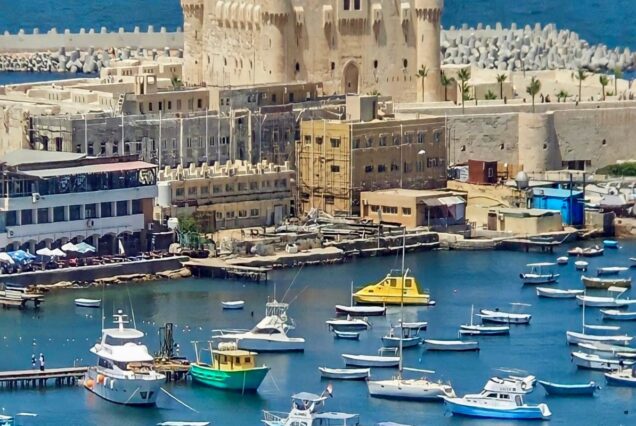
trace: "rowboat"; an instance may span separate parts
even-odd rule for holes
[[[607,289],[610,287],[616,287],[631,288],[631,277],[619,278],[603,278],[593,277],[581,276],[581,280],[586,288]]]
[[[478,315],[482,320],[482,322],[488,322],[510,324],[529,324],[532,317],[532,314],[520,313],[513,313],[503,312],[498,310],[494,310],[482,309]],[[518,303],[512,303],[513,307],[522,306],[528,306],[530,305]]]
[[[618,242],[615,240],[604,240],[603,243],[604,247],[607,248],[618,248]]]
[[[549,271],[544,270],[555,265],[554,263],[532,263],[525,265],[530,268],[529,272],[520,274],[520,277],[524,284],[544,284],[553,283],[557,281],[560,275],[556,273]]]
[[[600,388],[593,380],[588,383],[582,384],[561,384],[539,380],[538,382],[543,386],[547,394],[552,395],[586,395],[593,396],[595,391]]]
[[[625,335],[601,335],[582,333],[571,331],[566,331],[566,338],[569,344],[592,343],[596,342],[601,343],[623,345],[628,345],[633,339],[633,337]]]
[[[575,261],[575,266],[576,270],[582,271],[586,271],[589,265],[589,263],[585,261],[581,260],[577,261]]]
[[[391,327],[389,334],[381,338],[384,347],[388,347],[395,348],[399,347],[401,340],[402,347],[405,348],[417,346],[421,343],[422,339],[419,333],[427,328],[428,322],[410,322],[412,323],[403,322]],[[397,328],[397,334],[395,333]]]
[[[599,267],[601,268],[597,268],[597,276],[610,275],[616,275],[622,272],[629,270],[629,268],[627,267]]]
[[[343,354],[341,355],[344,360],[346,366],[371,367],[397,367],[400,361],[400,357],[395,355],[397,354],[397,349],[393,348],[381,348],[378,352],[378,356],[370,355],[363,355]],[[386,352],[392,352],[394,356],[385,355]]]
[[[364,380],[370,376],[370,368],[345,368],[341,369],[335,368],[320,367],[318,368],[321,373],[321,377],[330,379],[345,380]]]
[[[591,247],[585,248],[577,247],[568,251],[569,256],[578,256],[589,257],[600,256],[604,254],[604,249],[598,246]]]
[[[502,335],[509,334],[510,328],[509,326],[488,326],[481,324],[473,324],[474,312],[474,306],[471,306],[471,311],[470,324],[464,324],[460,326],[459,335]]]
[[[101,299],[95,299],[79,298],[74,300],[75,305],[79,307],[95,308],[99,308],[101,304]]]
[[[557,258],[557,264],[560,265],[567,265],[569,261],[569,257],[565,256],[562,256]]]
[[[636,312],[625,312],[613,309],[602,309],[599,311],[603,314],[603,319],[613,320],[626,321],[636,320]]]
[[[370,323],[364,319],[348,317],[345,319],[332,319],[325,322],[328,326],[330,330],[347,331],[367,330],[371,327]]]
[[[360,332],[345,331],[341,331],[334,329],[333,332],[335,337],[340,339],[357,340],[358,340],[360,336]]]
[[[584,343],[578,343],[578,346],[589,351],[599,354],[610,355],[613,357],[626,358],[632,358],[636,357],[636,348],[634,348],[627,346],[609,344],[598,342],[586,342]]]
[[[236,300],[238,301],[223,301],[221,302],[222,306],[223,309],[230,310],[243,309],[245,302],[241,300]]]
[[[579,351],[571,352],[572,361],[577,367],[598,370],[615,370],[624,367],[630,367],[636,363],[636,361],[613,359],[603,358],[596,354],[591,354]]]
[[[555,298],[574,298],[578,295],[582,295],[585,290],[565,289],[566,290],[543,287],[536,287],[536,292],[538,297]]]
[[[636,376],[635,372],[633,368],[626,368],[624,369],[620,369],[616,371],[609,372],[604,374],[608,384],[617,386],[636,387]]]
[[[355,306],[335,305],[336,314],[340,315],[361,316],[381,316],[386,314],[386,307],[382,306]]]
[[[476,341],[448,340],[443,340],[425,339],[424,341],[427,350],[436,351],[479,351],[479,343]]]

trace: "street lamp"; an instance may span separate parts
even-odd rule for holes
[[[402,142],[400,145],[400,189],[404,188],[403,187],[403,183],[404,165],[402,147]],[[417,152],[417,156],[426,155],[426,150],[422,149]]]

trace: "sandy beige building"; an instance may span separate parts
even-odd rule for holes
[[[531,209],[518,208],[486,207],[475,206],[468,209],[469,220],[478,228],[494,231],[506,232],[517,235],[535,235],[543,233],[558,232],[563,230],[562,219],[560,212],[555,210]]]
[[[184,16],[184,83],[191,85],[223,86],[301,81],[322,81],[326,93],[365,93],[376,90],[400,100],[441,100],[440,69],[440,20],[444,4],[443,0],[319,0],[261,0],[257,2],[246,0],[181,0]],[[417,71],[423,65],[430,71],[424,82],[416,77]]]
[[[253,165],[243,161],[235,161],[222,165],[181,168],[167,168],[159,172],[158,195],[155,211],[155,220],[163,222],[169,217],[188,216],[192,215],[204,231],[213,233],[217,230],[279,224],[293,212],[293,183],[295,172],[287,165],[276,165],[266,162]]]

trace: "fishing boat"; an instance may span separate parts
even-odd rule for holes
[[[392,270],[387,276],[377,283],[367,285],[353,294],[353,298],[356,303],[363,304],[399,305],[403,294],[404,305],[433,305],[436,303],[430,298],[430,293],[426,290],[422,290],[414,277],[404,276],[398,271]]]
[[[565,256],[562,256],[557,258],[557,264],[560,265],[567,265],[569,261],[569,257]]]
[[[223,301],[221,302],[222,306],[223,309],[230,310],[234,310],[243,309],[245,302],[241,300],[236,300],[238,301]]]
[[[334,337],[340,339],[355,340],[359,340],[360,334],[359,332],[349,331],[340,331],[336,329],[335,329],[331,331],[334,333]]]
[[[370,328],[371,326],[369,322],[365,319],[353,318],[348,315],[346,319],[335,319],[327,320],[326,323],[330,330],[345,331],[351,331],[366,330]]]
[[[630,360],[603,358],[597,354],[592,354],[579,351],[571,352],[572,362],[580,368],[599,370],[615,370],[624,367],[630,367],[636,363],[634,360]]]
[[[532,314],[520,313],[510,313],[497,310],[482,309],[478,315],[481,318],[482,322],[486,322],[510,324],[529,324],[532,317]],[[530,306],[529,304],[517,303],[511,303],[513,308],[517,308]]]
[[[608,326],[592,325],[586,324],[586,313],[587,299],[583,296],[577,296],[577,298],[582,297],[582,299],[578,299],[582,302],[582,319],[581,332],[570,331],[566,331],[566,339],[569,344],[590,343],[595,342],[613,344],[627,345],[632,339],[632,337],[625,335],[614,335],[592,334],[588,333],[588,331],[616,331],[621,328]]]
[[[532,263],[525,265],[529,268],[529,272],[520,274],[520,277],[524,284],[546,284],[553,283],[557,282],[560,275],[549,270],[545,270],[556,265],[553,263],[542,262],[544,263]]]
[[[594,257],[603,255],[604,249],[598,246],[590,247],[585,248],[577,247],[568,251],[568,255],[573,256]]]
[[[369,367],[394,367],[398,366],[400,362],[400,358],[397,354],[397,349],[393,348],[380,348],[377,356],[371,355],[365,355],[343,354],[341,355],[344,361],[346,366]],[[386,354],[391,352],[393,356]]]
[[[99,308],[101,305],[101,299],[95,299],[79,298],[74,300],[74,304],[79,307],[95,308]]]
[[[265,316],[252,330],[214,330],[213,340],[237,343],[238,349],[260,352],[270,352],[303,351],[305,344],[305,338],[287,336],[288,332],[295,328],[293,320],[286,315],[290,304],[279,302],[275,300],[267,302]]]
[[[443,396],[446,405],[450,412],[455,415],[463,415],[471,417],[528,420],[533,419],[547,419],[551,416],[551,412],[546,404],[531,405],[524,402],[522,393],[511,391],[509,387],[504,380],[496,377],[490,379],[480,394],[469,394],[459,398],[455,398]]]
[[[361,316],[367,317],[370,316],[382,316],[386,314],[386,307],[382,306],[353,306],[335,305],[336,314],[340,315]]]
[[[632,358],[636,357],[636,348],[626,346],[609,344],[604,343],[600,342],[584,342],[582,343],[578,343],[578,346],[583,349],[602,355],[609,355],[616,358]]]
[[[627,267],[620,267],[616,266],[614,267],[601,267],[597,268],[597,276],[616,275],[617,275],[622,272],[628,271],[630,269]]]
[[[615,287],[630,288],[632,280],[631,277],[619,278],[605,278],[593,277],[581,276],[581,280],[586,288],[603,289],[607,289],[611,287]]]
[[[322,378],[342,380],[363,380],[367,379],[370,375],[370,368],[334,368],[320,367],[318,368],[321,373]]]
[[[212,387],[227,390],[245,392],[256,392],[269,371],[270,367],[256,365],[257,353],[238,349],[235,343],[221,342],[216,350],[212,346],[212,342],[207,342],[211,363],[207,364],[201,361],[198,344],[195,340],[194,345],[196,357],[196,362],[191,364],[189,372],[194,381]]]
[[[589,307],[625,307],[636,302],[636,300],[631,300],[627,298],[623,298],[620,296],[628,290],[622,287],[610,287],[606,290],[612,296],[590,296],[585,294],[576,296],[577,303],[581,306],[585,305]]]
[[[403,348],[413,347],[419,345],[422,341],[420,334],[421,330],[426,330],[427,326],[427,322],[416,322],[412,323],[400,323],[391,327],[389,334],[382,337],[382,342],[384,347],[399,347],[400,343],[401,342]],[[397,328],[397,335],[395,331]]]
[[[589,265],[589,263],[585,261],[581,260],[577,261],[575,261],[575,266],[576,270],[582,271],[586,271]]]
[[[488,326],[481,324],[473,324],[474,312],[474,306],[471,306],[471,311],[470,324],[460,325],[460,329],[459,331],[460,335],[504,335],[509,334],[510,330],[510,326]]]
[[[165,381],[166,376],[154,370],[154,357],[150,355],[146,346],[140,343],[145,334],[133,328],[124,328],[129,323],[128,318],[120,309],[114,316],[114,322],[118,328],[103,329],[100,343],[93,346],[89,351],[98,357],[97,365],[88,369],[83,382],[85,388],[106,400],[119,404],[144,406],[155,405],[161,386]]]
[[[614,371],[608,372],[604,374],[608,384],[617,386],[636,387],[636,371],[633,367],[631,368],[624,368]]]
[[[625,312],[614,309],[602,309],[599,311],[603,314],[603,319],[610,320],[627,321],[631,321],[636,320],[636,312],[632,311],[628,312]]]
[[[618,248],[618,242],[615,240],[604,240],[603,243],[604,247],[607,248]]]
[[[570,289],[558,289],[543,287],[536,287],[536,292],[538,297],[553,298],[574,298],[578,295],[582,295],[584,292],[584,290]]]
[[[570,396],[574,395],[587,396],[593,396],[595,391],[599,389],[599,386],[593,380],[588,383],[580,384],[562,384],[538,380],[538,381],[543,387],[548,395],[566,395]]]
[[[479,343],[476,341],[448,340],[425,339],[424,341],[427,350],[436,351],[479,351]]]

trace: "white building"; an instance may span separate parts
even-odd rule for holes
[[[99,253],[117,253],[120,240],[128,254],[147,249],[145,235],[152,218],[154,199],[157,195],[156,176],[156,166],[130,157],[94,158],[72,153],[20,150],[5,155],[0,164],[0,249],[13,250],[21,248],[32,253],[43,247],[59,247],[69,241],[76,243],[84,241],[98,248]]]

